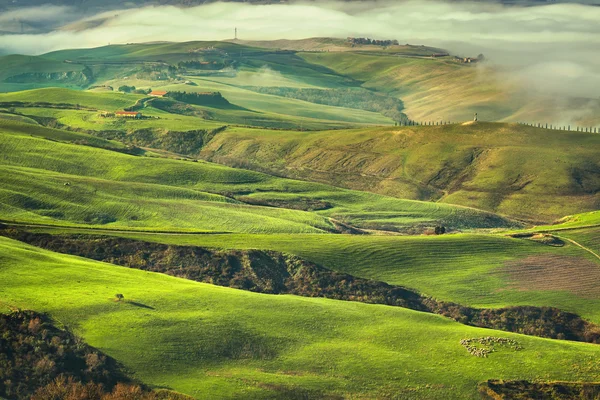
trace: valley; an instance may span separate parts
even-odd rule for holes
[[[600,331],[600,133],[526,126],[521,117],[547,118],[549,110],[528,114],[534,105],[521,101],[482,65],[461,63],[452,55],[430,56],[444,49],[404,45],[351,47],[344,39],[315,38],[298,41],[241,41],[133,44],[58,51],[38,56],[0,56],[0,312],[19,321],[28,318],[77,336],[94,352],[119,363],[125,373],[117,378],[149,398],[242,399],[482,399],[505,393],[532,396],[559,388],[575,396],[597,390]],[[600,123],[596,114],[572,122],[585,127]],[[10,393],[0,384],[0,397],[23,398]]]

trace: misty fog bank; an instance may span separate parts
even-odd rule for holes
[[[19,19],[62,26],[47,34],[0,34],[0,53],[40,54],[59,49],[103,46],[108,44],[157,41],[222,40],[232,38],[234,26],[238,28],[239,38],[248,40],[295,39],[319,36],[340,37],[365,36],[383,39],[397,39],[402,43],[421,44],[445,48],[458,55],[475,56],[482,52],[494,64],[511,67],[533,88],[598,99],[600,83],[600,7],[567,3],[525,7],[488,3],[416,1],[394,2],[333,2],[254,5],[247,3],[214,3],[184,9],[172,6],[158,6],[105,12],[89,17],[80,17],[76,8],[57,6],[26,8],[0,14],[0,32]]]

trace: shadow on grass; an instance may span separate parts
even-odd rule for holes
[[[155,310],[155,308],[138,302],[132,301],[126,301],[126,303],[134,306],[146,309]]]

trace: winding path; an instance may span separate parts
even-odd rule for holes
[[[556,235],[553,235],[556,237],[562,240],[565,240],[584,250],[588,252],[600,260],[600,255],[589,248],[579,243],[572,239]]]

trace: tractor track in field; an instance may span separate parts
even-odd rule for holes
[[[553,235],[556,237],[562,240],[563,240],[567,241],[584,250],[591,254],[599,260],[600,260],[600,255],[589,248],[583,245],[572,239],[556,235]]]

